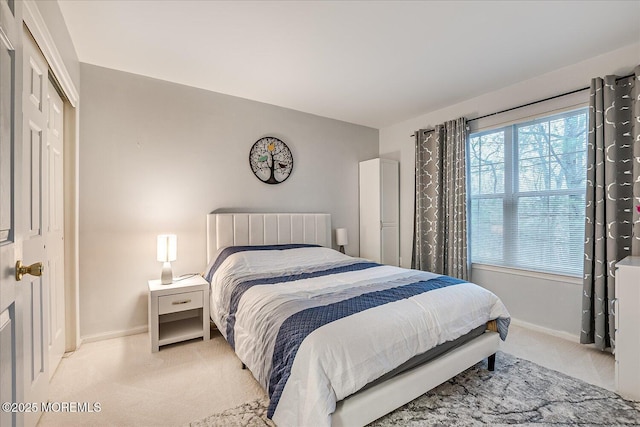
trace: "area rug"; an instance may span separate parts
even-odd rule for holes
[[[505,353],[498,353],[495,372],[486,371],[486,362],[481,362],[402,407],[370,424],[371,427],[407,426],[503,426],[509,425],[530,426],[640,426],[640,403],[626,400],[612,392]],[[190,427],[239,426],[275,426],[266,416],[267,399],[246,403],[240,406],[191,423]]]

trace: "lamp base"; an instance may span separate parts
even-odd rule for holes
[[[173,278],[172,269],[170,263],[171,262],[164,262],[163,265],[161,276],[161,284],[164,285],[172,284],[173,282]]]
[[[345,253],[344,245],[340,245],[339,248],[339,252],[343,253],[344,255]]]

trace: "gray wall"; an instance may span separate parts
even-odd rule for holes
[[[205,225],[206,214],[221,207],[276,212],[326,212],[332,214],[333,228],[346,227],[349,231],[348,254],[358,255],[358,162],[378,156],[378,130],[368,128],[243,99],[81,63],[81,76],[83,89],[80,128],[80,280],[81,336],[93,338],[144,328],[147,322],[147,280],[160,277],[161,264],[156,259],[156,235],[163,233],[178,234],[178,260],[172,264],[175,275],[204,271],[206,254]],[[294,169],[288,180],[278,185],[267,185],[257,180],[248,166],[248,152],[254,142],[264,135],[277,136],[287,144],[294,155]]]
[[[402,265],[409,267],[411,259],[413,228],[415,141],[411,136],[416,129],[432,127],[437,124],[460,117],[472,118],[535,101],[589,85],[590,78],[610,74],[627,75],[640,61],[640,44],[634,44],[568,67],[450,106],[380,130],[380,156],[399,160],[401,169],[401,253]],[[552,278],[540,276],[524,278],[512,271],[484,270],[472,268],[472,279],[477,283],[490,289],[503,299],[513,317],[521,321],[575,338],[580,332],[581,300],[581,287],[576,279],[567,279],[560,276]]]

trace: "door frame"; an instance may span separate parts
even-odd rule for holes
[[[66,340],[65,351],[75,351],[81,344],[79,317],[79,162],[79,113],[80,99],[78,91],[75,86],[44,20],[38,8],[35,0],[22,0],[22,14],[24,23],[32,35],[43,54],[55,79],[65,98],[64,107],[64,195],[64,240],[65,264],[64,268],[65,280],[65,326]]]

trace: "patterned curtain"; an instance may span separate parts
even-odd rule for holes
[[[453,276],[464,280],[468,279],[467,258],[466,189],[465,151],[466,143],[466,120],[462,118],[436,126],[432,131],[420,130],[416,132],[415,206],[412,268]]]
[[[620,79],[615,76],[593,79],[591,83],[587,175],[585,242],[585,256],[583,288],[581,343],[593,343],[602,350],[609,348],[613,352],[615,348],[613,301],[615,297],[615,263],[631,254],[640,255],[640,223],[636,206],[640,204],[640,94],[638,78],[640,70],[639,66],[634,69],[634,76]]]

